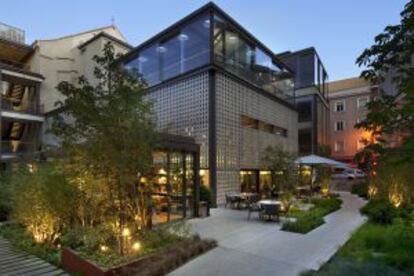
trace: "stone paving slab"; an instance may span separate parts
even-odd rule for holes
[[[172,272],[171,275],[212,275],[216,276],[225,275],[298,275],[302,270],[317,269],[332,257],[341,245],[347,241],[351,233],[364,223],[365,219],[358,211],[366,203],[362,199],[347,192],[340,192],[343,203],[341,209],[325,217],[325,224],[304,235],[279,230],[281,224],[259,221],[253,213],[252,219],[247,221],[247,211],[233,210],[219,208],[212,210],[212,216],[205,219],[194,219],[189,222],[195,232],[199,233],[201,237],[217,239],[218,247],[188,263],[180,268]]]

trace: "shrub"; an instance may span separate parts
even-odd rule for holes
[[[211,191],[208,187],[204,185],[200,185],[200,191],[199,189],[200,195],[200,201],[205,201],[209,203],[210,205],[212,202],[212,198],[213,196]]]
[[[324,222],[324,216],[336,210],[340,209],[342,201],[339,197],[332,197],[330,198],[316,198],[312,199],[312,203],[316,206],[312,209],[304,212],[299,212],[297,215],[293,215],[296,217],[296,221],[288,221],[282,225],[282,230],[299,233],[306,233],[323,224]]]
[[[25,227],[21,225],[13,224],[5,225],[0,227],[0,235],[10,241],[12,245],[18,249],[34,255],[51,263],[58,266],[60,262],[60,257],[59,250],[53,247],[49,247],[42,244],[37,243],[34,239],[32,235],[26,231]]]
[[[368,198],[368,183],[364,181],[365,182],[356,183],[352,185],[351,192],[353,194],[355,194],[359,196],[364,198]]]
[[[315,198],[310,201],[316,206],[314,207],[319,208],[324,210],[324,215],[328,214],[337,210],[340,209],[342,202],[343,201],[339,198],[336,197],[332,198]]]
[[[338,252],[338,256],[366,262],[375,262],[379,264],[383,264],[394,267],[405,272],[410,275],[414,275],[414,229],[412,225],[400,219],[396,219],[391,225],[384,225],[369,223],[363,226],[355,232],[350,240]]]
[[[341,258],[337,258],[323,266],[319,271],[310,271],[302,273],[301,276],[314,276],[351,275],[378,275],[397,276],[401,276],[405,275],[405,274],[389,266],[384,265],[373,262],[357,262],[350,260]]]
[[[371,222],[382,224],[391,224],[393,219],[397,216],[397,212],[395,208],[390,204],[388,200],[382,198],[380,199],[373,199],[368,202],[365,206],[360,209],[361,213],[367,216]]]
[[[323,224],[324,222],[323,215],[324,217],[324,210],[322,209],[316,208],[309,211],[303,213],[298,216],[294,222],[293,221],[289,221],[283,224],[282,229],[282,230],[304,234]]]
[[[38,167],[34,173],[30,173],[24,170],[14,175],[11,181],[11,198],[12,216],[18,222],[26,226],[28,230],[38,242],[44,242],[50,245],[54,243],[61,233],[64,226],[68,226],[73,219],[75,210],[77,197],[77,190],[75,186],[67,182],[64,176],[59,173],[55,168],[49,165],[43,165]]]

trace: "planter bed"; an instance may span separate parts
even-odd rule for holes
[[[124,264],[109,268],[103,268],[94,262],[84,259],[74,250],[67,248],[62,248],[61,263],[63,268],[67,271],[73,273],[80,273],[84,275],[102,276],[117,275],[143,275],[147,276],[154,275],[164,275],[178,267],[193,258],[215,247],[218,244],[212,240],[201,240],[198,236],[190,239],[184,240],[149,255],[143,256]]]
[[[311,210],[301,212],[295,215],[296,219],[295,221],[289,221],[285,222],[282,226],[282,230],[292,232],[298,233],[305,234],[309,232],[323,224],[324,224],[324,216],[333,212],[340,209],[342,201],[336,197],[332,197],[330,198],[316,198],[312,199],[312,204],[314,204],[314,208],[310,209]]]

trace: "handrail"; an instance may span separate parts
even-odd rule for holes
[[[32,114],[39,115],[44,113],[44,106],[41,104],[36,103],[32,102],[33,103],[26,103],[22,102],[19,104],[15,104],[19,101],[11,101],[13,100],[3,98],[1,102],[0,110],[7,111],[11,111],[15,112]]]

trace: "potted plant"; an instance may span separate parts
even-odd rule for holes
[[[210,206],[212,202],[212,193],[210,189],[206,186],[204,185],[200,185],[199,195],[200,201],[199,200],[198,216],[201,217],[206,217],[210,215]]]

